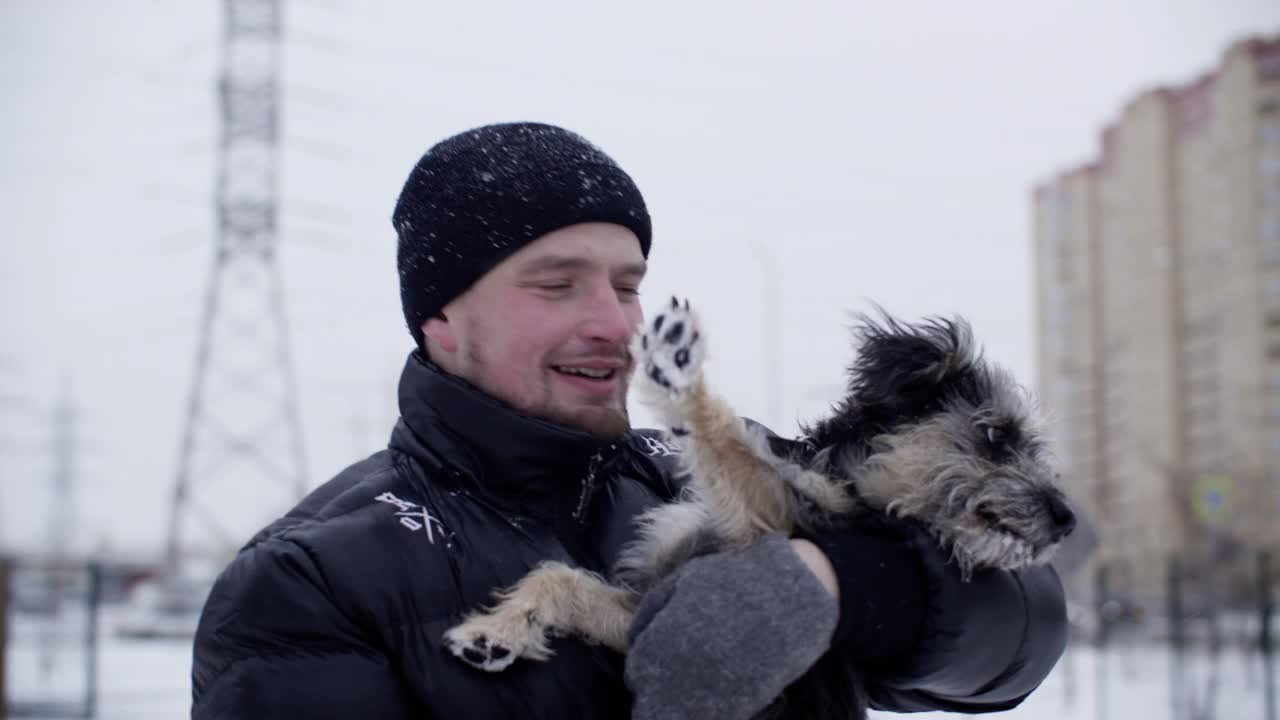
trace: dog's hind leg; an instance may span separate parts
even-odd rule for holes
[[[509,590],[498,594],[499,602],[492,608],[469,615],[462,623],[449,629],[444,636],[446,647],[456,656],[475,667],[492,672],[502,671],[520,657],[544,661],[552,654],[547,642],[550,636],[572,634],[622,652],[626,646],[626,632],[633,614],[635,597],[630,591],[609,585],[595,574],[557,562],[546,562],[534,569]]]

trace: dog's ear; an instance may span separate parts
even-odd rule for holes
[[[972,373],[978,360],[970,327],[963,319],[929,318],[917,324],[902,323],[881,311],[882,319],[878,321],[865,314],[857,316],[853,330],[857,344],[857,355],[850,369],[849,386],[851,404],[860,408],[866,419],[891,424],[912,419],[939,409],[950,387],[958,380]]]
[[[802,428],[811,444],[817,447],[862,446],[877,435],[941,410],[949,397],[980,397],[985,375],[968,323],[961,319],[931,318],[917,324],[909,324],[896,320],[880,309],[880,320],[864,314],[855,315],[853,329],[857,351],[850,368],[847,395],[833,406],[831,416]]]

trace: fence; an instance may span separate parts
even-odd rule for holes
[[[1132,676],[1130,665],[1136,656],[1167,661],[1167,709],[1170,720],[1208,720],[1238,717],[1224,709],[1223,679],[1231,672],[1232,695],[1254,694],[1248,707],[1258,707],[1264,720],[1278,720],[1274,626],[1277,620],[1275,557],[1271,551],[1263,550],[1194,560],[1174,555],[1164,560],[1162,588],[1156,593],[1125,586],[1130,573],[1115,565],[1097,567],[1094,577],[1091,640],[1094,666],[1093,714],[1099,720],[1111,717],[1113,691]],[[1140,649],[1161,648],[1161,653],[1144,652]],[[1228,702],[1239,704],[1241,697],[1231,697]]]
[[[0,718],[93,718],[97,708],[99,623],[102,581],[101,568],[93,563],[63,563],[0,557]]]

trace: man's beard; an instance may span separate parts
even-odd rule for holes
[[[631,428],[626,402],[631,368],[619,370],[629,376],[621,384],[617,406],[588,404],[570,408],[560,407],[553,402],[550,380],[544,382],[540,398],[530,401],[510,396],[498,388],[480,384],[479,380],[488,364],[482,353],[472,346],[464,352],[471,368],[472,382],[488,394],[506,403],[519,412],[576,430],[584,432],[601,442],[613,442],[623,437]]]
[[[568,409],[551,406],[540,412],[532,410],[533,414],[553,422],[586,432],[601,441],[610,442],[620,439],[630,428],[629,416],[624,402],[620,408],[602,406],[596,407],[588,406]]]

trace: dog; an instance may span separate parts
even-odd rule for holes
[[[881,311],[879,319],[859,314],[853,330],[858,345],[845,397],[834,405],[830,416],[804,429],[805,437],[778,454],[767,430],[743,420],[708,385],[702,373],[706,344],[704,330],[689,303],[675,299],[638,332],[631,348],[638,367],[635,389],[667,429],[670,441],[678,446],[690,479],[681,497],[640,516],[637,538],[621,555],[613,584],[597,575],[555,561],[542,564],[497,597],[497,605],[472,614],[444,633],[447,648],[462,660],[485,671],[501,671],[520,658],[539,660],[549,658],[548,636],[572,634],[624,653],[631,618],[642,594],[698,554],[744,546],[767,533],[792,534],[855,523],[862,513],[886,513],[919,521],[948,549],[965,580],[982,567],[1013,569],[1046,562],[1076,522],[1053,472],[1035,407],[1026,391],[1005,371],[984,361],[965,320],[934,318],[908,325]],[[866,714],[855,673],[842,671],[832,682],[849,685],[820,705],[857,717]]]

